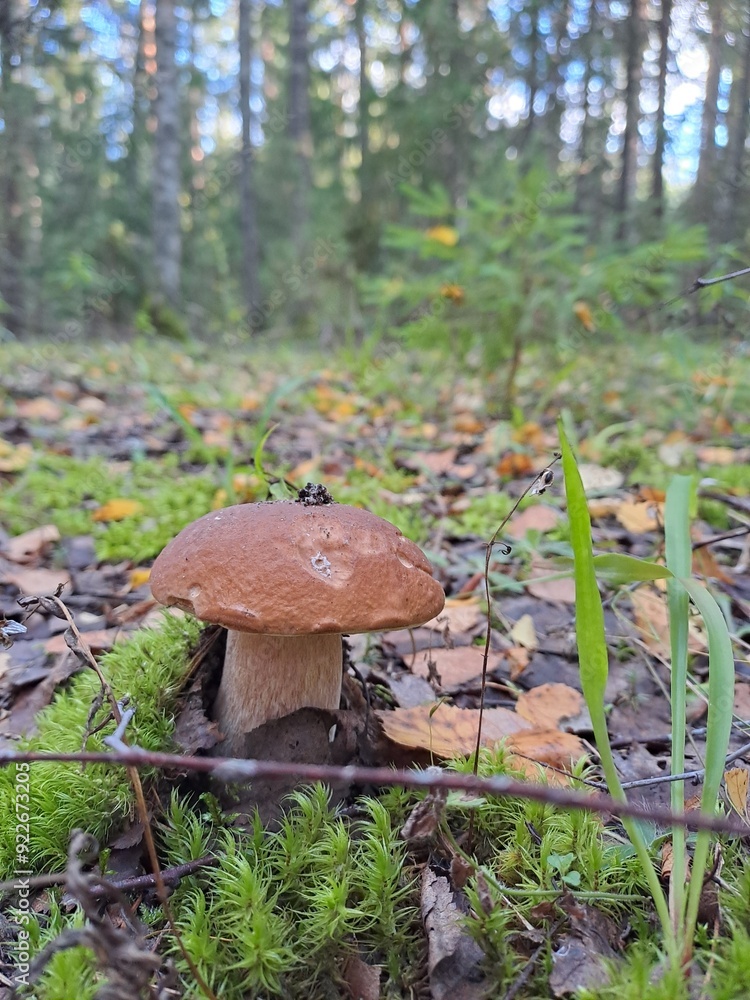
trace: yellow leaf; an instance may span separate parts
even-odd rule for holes
[[[528,650],[536,650],[539,644],[532,616],[528,614],[524,614],[518,620],[512,628],[510,632],[510,637],[516,645],[522,646]]]
[[[148,582],[150,578],[150,568],[137,567],[132,569],[130,575],[130,584],[132,589],[136,589]]]
[[[32,449],[30,445],[26,443],[22,443],[15,447],[0,438],[0,472],[8,473],[20,471],[27,466],[32,456]]]
[[[117,521],[125,519],[139,513],[143,510],[143,506],[140,502],[130,499],[122,499],[118,498],[109,501],[93,512],[93,520],[99,522],[104,522]]]
[[[591,310],[588,304],[582,300],[574,302],[573,309],[574,314],[588,332],[594,332],[595,326]]]
[[[456,229],[452,227],[444,225],[439,225],[430,228],[424,233],[428,239],[447,247],[452,247],[456,245],[459,239],[459,235]]]
[[[454,302],[458,305],[464,304],[465,296],[464,290],[460,285],[448,283],[441,286],[440,290],[440,294],[443,298]]]
[[[750,773],[745,767],[735,767],[725,771],[724,778],[727,795],[732,806],[743,819],[748,820],[748,792]]]

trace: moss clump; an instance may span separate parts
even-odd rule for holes
[[[99,458],[84,460],[41,453],[33,464],[3,496],[0,505],[0,523],[10,534],[17,534],[44,523],[54,523],[65,537],[91,533],[95,540],[98,558],[104,561],[131,560],[135,562],[154,557],[182,527],[211,509],[217,485],[209,475],[184,474],[180,471],[176,455],[167,456],[158,464],[148,460],[134,461],[124,471],[122,462],[115,466]],[[93,520],[93,513],[100,505],[117,498],[134,499],[141,505],[136,513],[121,521],[99,523]]]
[[[79,826],[102,841],[133,809],[132,791],[125,768],[101,765],[84,767],[53,762],[32,765],[29,771],[29,823],[28,865],[36,871],[59,870],[65,867],[70,831]],[[165,615],[161,630],[145,629],[102,658],[101,667],[117,698],[128,695],[137,712],[128,729],[128,740],[146,749],[163,750],[169,746],[173,729],[173,710],[191,646],[197,641],[200,625],[194,619]],[[37,717],[37,733],[21,743],[19,748],[38,751],[72,752],[81,750],[91,705],[99,691],[99,681],[93,671],[85,670]],[[16,787],[15,764],[0,769],[0,880],[12,877],[17,866],[15,801]],[[114,728],[108,725],[103,732],[89,737],[84,749],[105,750],[102,738]],[[150,775],[144,770],[141,776],[146,780]]]

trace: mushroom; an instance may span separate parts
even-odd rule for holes
[[[152,594],[160,603],[181,608],[207,622],[217,623],[228,628],[227,648],[214,714],[225,737],[221,752],[232,755],[241,752],[244,733],[305,706],[337,710],[340,699],[343,663],[341,635],[418,625],[440,613],[445,597],[423,552],[390,522],[362,509],[332,502],[324,488],[308,484],[298,500],[235,505],[205,515],[182,530],[155,560],[151,575]]]

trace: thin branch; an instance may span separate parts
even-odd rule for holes
[[[258,779],[275,780],[294,778],[300,782],[346,783],[356,785],[398,786],[423,790],[439,788],[502,797],[513,797],[541,802],[561,808],[578,809],[620,817],[626,816],[653,824],[668,826],[677,825],[689,829],[748,836],[747,825],[732,820],[700,813],[677,814],[667,809],[617,801],[605,794],[589,794],[569,789],[528,783],[503,776],[483,777],[433,769],[428,772],[353,765],[339,766],[258,760],[185,756],[145,750],[137,747],[128,747],[116,753],[87,751],[72,753],[0,749],[0,766],[16,763],[54,762],[90,764],[117,764],[128,768],[147,767],[210,774],[214,779],[228,783],[248,783]]]
[[[727,281],[732,280],[750,273],[750,266],[749,267],[711,279],[697,278],[689,290],[690,294],[703,288],[718,284]]]

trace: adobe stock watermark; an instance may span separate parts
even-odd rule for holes
[[[464,122],[468,121],[480,103],[486,99],[484,94],[471,97],[463,102],[453,105],[443,116],[443,127],[437,126],[427,135],[414,141],[409,152],[401,155],[395,171],[390,171],[385,174],[385,181],[392,191],[401,183],[410,181],[414,169],[418,169],[447,143],[451,132]]]
[[[18,762],[15,766],[14,810],[15,814],[15,863],[13,879],[13,886],[17,896],[15,921],[18,925],[18,932],[15,947],[15,987],[29,986],[30,954],[30,937],[29,926],[32,920],[30,901],[30,841],[31,822],[30,813],[30,765],[26,762]]]
[[[297,264],[286,271],[281,277],[281,283],[276,286],[252,312],[248,318],[251,328],[258,329],[264,327],[273,312],[296,295],[312,277],[318,269],[330,259],[340,247],[337,241],[331,238],[318,238],[308,254]]]

